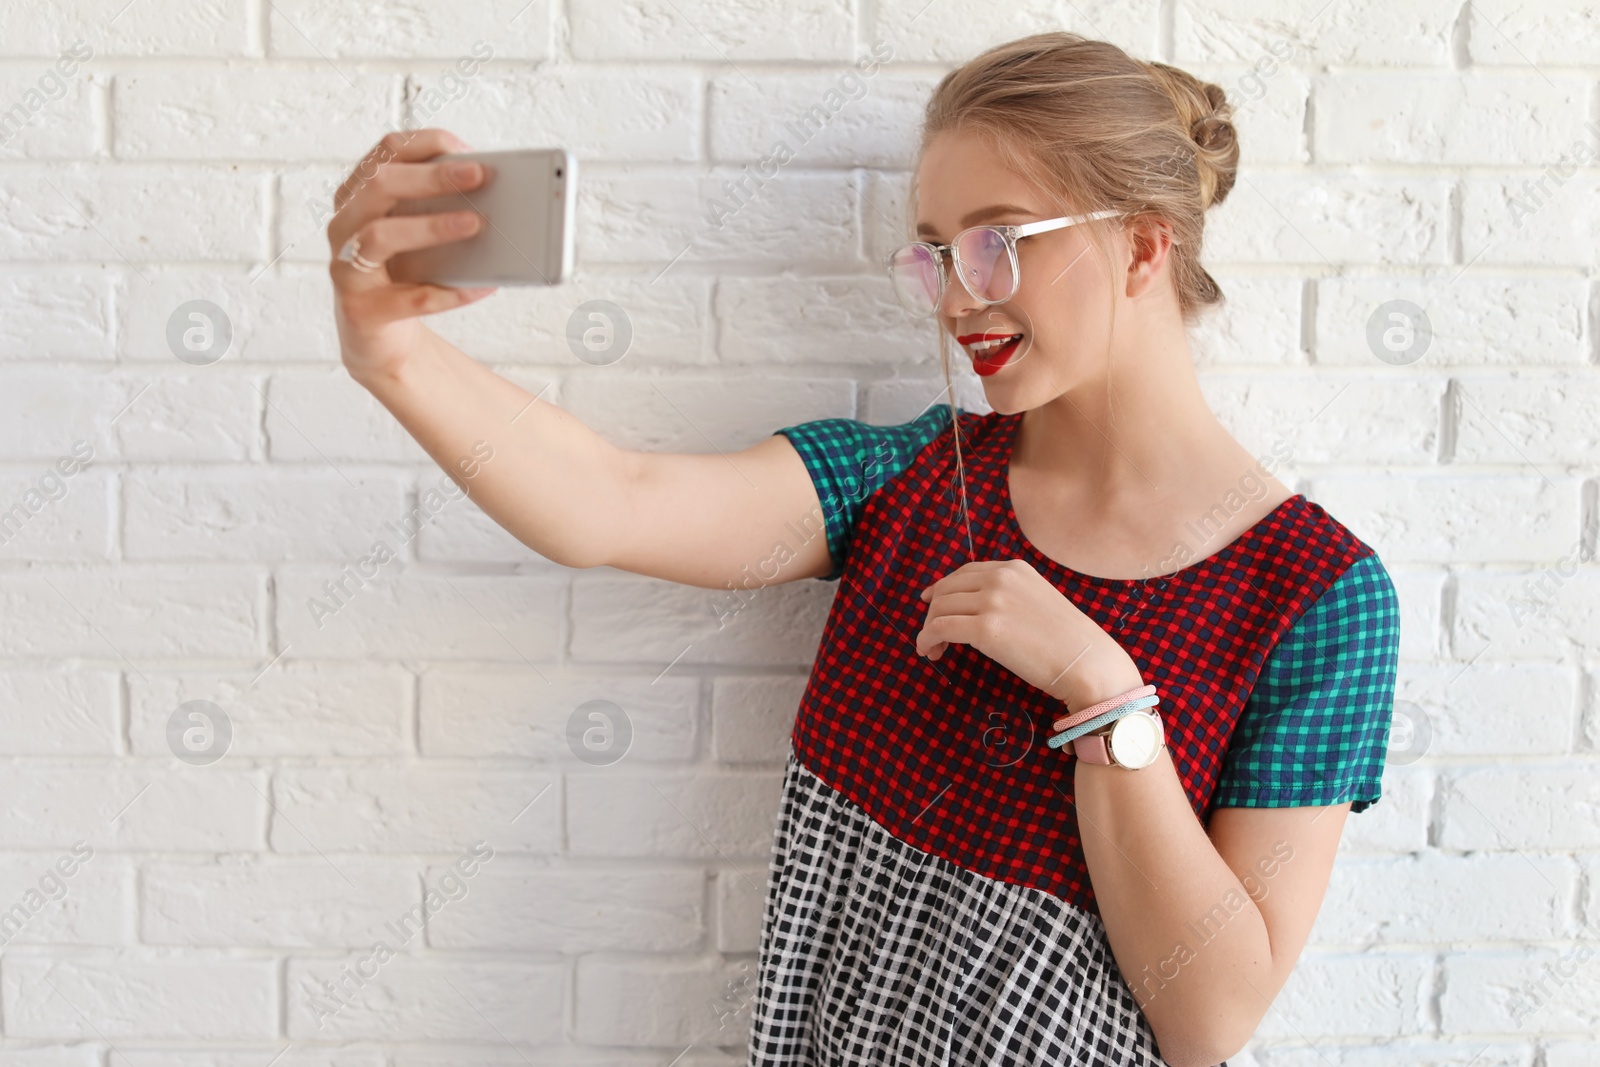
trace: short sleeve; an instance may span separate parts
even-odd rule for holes
[[[852,532],[869,496],[906,467],[919,452],[952,422],[951,407],[948,403],[935,405],[914,419],[898,425],[877,426],[846,418],[828,418],[785,427],[773,432],[785,435],[800,455],[814,483],[823,512],[828,547],[834,563],[832,571],[819,580],[836,580],[842,575]]]
[[[1302,616],[1270,652],[1230,742],[1212,806],[1279,807],[1336,805],[1351,800],[1351,813],[1361,812],[1379,800],[1393,711],[1399,640],[1399,604],[1392,581],[1375,553],[1353,563]]]

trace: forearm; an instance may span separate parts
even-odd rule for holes
[[[426,341],[394,372],[356,378],[385,407],[488,516],[542,556],[568,566],[588,567],[608,557],[608,538],[627,527],[626,452],[610,444],[569,413],[496,374],[431,331],[422,331]],[[492,449],[492,458],[482,461],[486,449]]]
[[[1117,964],[1149,1022],[1165,1057],[1176,1067],[1216,1064],[1246,1040],[1267,1007],[1256,989],[1268,987],[1273,964],[1267,926],[1249,893],[1215,848],[1193,811],[1167,748],[1152,765],[1136,770],[1078,762],[1074,766],[1076,811],[1091,883]],[[1135,673],[1123,677],[1101,693],[1118,693],[1142,684]]]

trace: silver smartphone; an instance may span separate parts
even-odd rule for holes
[[[571,151],[551,148],[441,154],[426,162],[479,161],[485,166],[485,179],[474,189],[397,203],[388,215],[411,215],[470,209],[485,217],[485,225],[472,237],[394,254],[386,263],[391,277],[396,281],[465,287],[483,286],[556,285],[568,279],[572,273],[577,162]]]

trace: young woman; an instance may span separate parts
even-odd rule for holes
[[[390,284],[380,264],[392,253],[459,237],[440,219],[382,217],[395,200],[472,184],[423,161],[461,144],[438,129],[384,141],[341,188],[329,243],[361,253],[332,263],[344,363],[448,471],[488,431],[498,458],[474,479],[473,500],[542,556],[576,568],[604,565],[705,587],[728,588],[811,512],[821,531],[783,556],[776,582],[812,577],[840,582],[795,724],[767,891],[749,1058],[756,1064],[1214,1065],[1243,1048],[1295,965],[1322,903],[1345,816],[1378,801],[1398,662],[1395,590],[1375,552],[1316,504],[1282,484],[1224,429],[1199,390],[1185,331],[1222,293],[1198,260],[1205,209],[1229,193],[1239,152],[1222,90],[1104,43],[1052,32],[997,46],[942,79],[927,107],[911,205],[916,229],[885,261],[905,307],[936,320],[948,387],[948,335],[975,364],[991,413],[940,404],[898,427],[827,418],[787,427],[733,457],[636,453],[612,447],[568,414],[494,375],[415,321],[482,294]]]

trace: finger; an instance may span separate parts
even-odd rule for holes
[[[371,220],[356,231],[361,257],[382,264],[395,254],[468,238],[482,229],[482,217],[468,210],[423,215],[387,217]]]
[[[386,266],[388,260],[397,253],[469,238],[481,229],[482,219],[474,213],[467,211],[376,219],[364,226],[354,235],[361,258],[381,265],[379,270],[360,269],[354,262],[345,262],[336,252],[330,264],[330,271],[346,290],[363,291],[384,287],[394,282]]]
[[[469,150],[464,141],[442,128],[423,128],[418,130],[392,131],[379,140],[350,173],[335,193],[334,206],[338,212],[355,192],[371,180],[383,165],[392,162],[415,162],[430,159],[443,153]]]
[[[475,302],[497,291],[497,287],[457,288],[424,284],[388,284],[375,289],[345,293],[340,298],[347,320],[361,322],[363,327],[375,328],[394,321],[439,313]]]
[[[935,595],[936,599],[930,597],[927,618],[975,615],[982,613],[986,607],[984,600],[986,594],[980,590],[964,592],[949,592]]]
[[[963,617],[941,616],[928,621],[917,634],[915,645],[918,652],[925,655],[952,642],[967,643],[961,630]]]
[[[923,655],[931,659],[937,659],[947,646],[949,642],[941,640],[926,640],[923,634],[919,634],[916,643],[916,650],[918,654]]]
[[[942,614],[926,623],[918,637],[919,647],[927,647],[940,642],[968,645],[981,648],[999,637],[1002,621],[991,613],[976,614]]]
[[[341,212],[336,214],[328,229],[331,244],[338,244],[367,221],[388,215],[395,206],[404,200],[467,192],[482,186],[487,175],[483,164],[472,161],[448,162],[430,161],[414,163],[389,163],[378,170],[373,179],[354,192]]]
[[[1008,561],[990,560],[970,562],[951,572],[924,589],[921,595],[923,600],[949,592],[975,589],[982,584],[986,572],[1003,565]]]

